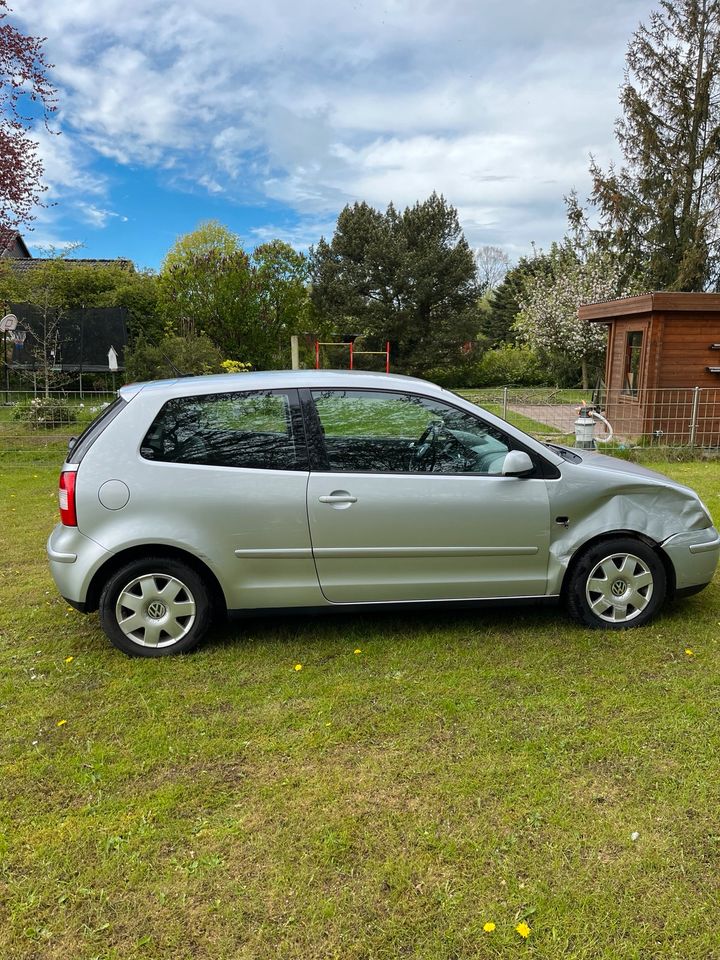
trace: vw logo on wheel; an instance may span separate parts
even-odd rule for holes
[[[148,615],[150,617],[157,620],[162,619],[166,614],[167,610],[165,605],[160,601],[157,600],[150,603],[147,609]]]

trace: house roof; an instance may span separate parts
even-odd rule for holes
[[[0,226],[0,257],[3,257],[13,246],[16,242],[20,247],[24,258],[31,258],[32,256],[18,231],[8,227]]]
[[[103,267],[115,265],[130,271],[134,271],[134,265],[132,261],[126,258],[106,259],[68,258],[60,258],[63,263],[70,265]],[[41,258],[19,259],[12,258],[9,263],[14,271],[22,273],[35,269],[55,258]]]
[[[13,270],[20,273],[35,269],[54,258],[33,257],[19,232],[9,227],[0,226],[0,258],[8,262]],[[91,266],[103,266],[116,265],[133,272],[134,268],[133,262],[126,258],[104,259],[78,258],[59,258],[64,262],[72,265]],[[12,252],[16,244],[21,252],[19,256]]]

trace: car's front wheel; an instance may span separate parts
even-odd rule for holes
[[[619,538],[599,543],[589,549],[577,559],[571,571],[566,594],[568,612],[577,621],[591,627],[609,629],[623,629],[642,626],[653,617],[662,603],[666,592],[666,575],[662,562],[653,549],[641,541],[628,538]]]
[[[147,657],[156,657],[188,652],[202,640],[211,621],[211,606],[207,588],[196,571],[180,561],[161,557],[151,557],[130,562],[110,577],[101,594],[99,604],[100,621],[104,631],[112,643],[126,654]]]

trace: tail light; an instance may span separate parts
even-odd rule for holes
[[[61,524],[68,526],[77,526],[76,506],[75,497],[76,473],[72,471],[60,473],[58,497],[60,512]]]

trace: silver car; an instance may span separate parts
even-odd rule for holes
[[[399,376],[349,372],[295,371],[201,377],[128,385],[71,448],[60,475],[60,521],[47,541],[51,570],[61,595],[79,611],[98,611],[110,641],[129,655],[158,656],[189,651],[203,638],[215,616],[234,611],[275,609],[561,599],[573,618],[586,626],[615,629],[644,625],[667,597],[692,594],[709,584],[718,562],[720,538],[705,507],[694,491],[638,466],[590,452],[543,444],[490,413],[429,382]]]

